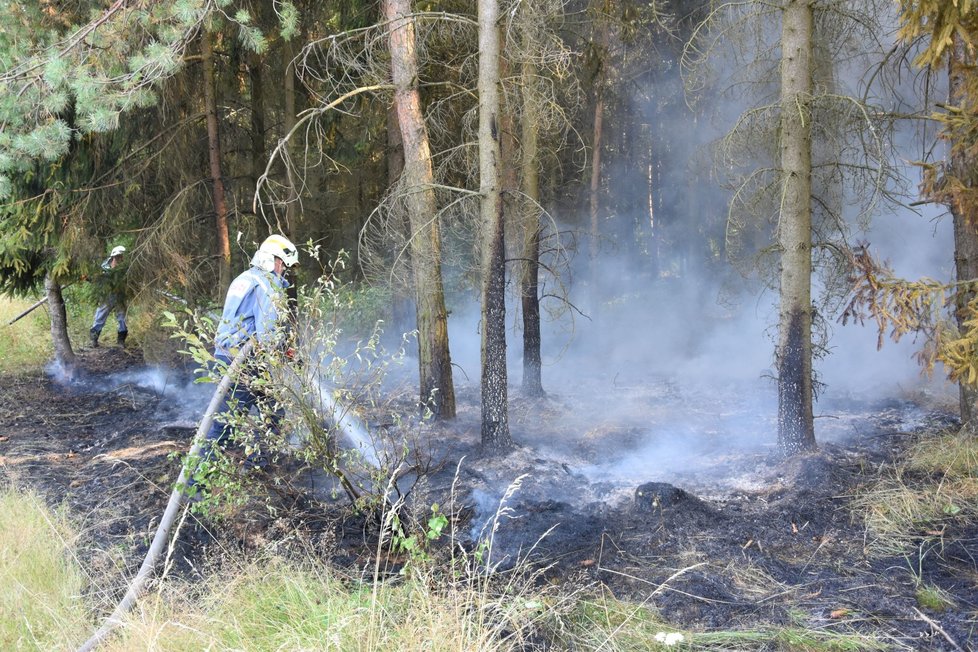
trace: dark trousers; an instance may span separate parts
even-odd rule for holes
[[[213,460],[215,446],[223,447],[235,435],[233,426],[219,421],[218,416],[230,413],[233,409],[236,414],[247,414],[253,407],[258,409],[263,421],[268,423],[273,433],[278,434],[281,420],[284,415],[281,410],[273,410],[268,399],[264,393],[250,388],[249,375],[246,371],[240,374],[238,379],[230,388],[217,412],[200,451],[201,462]],[[265,455],[258,449],[248,454],[246,464],[253,467],[263,467],[268,463]],[[232,362],[229,358],[220,354],[215,357],[227,366]]]

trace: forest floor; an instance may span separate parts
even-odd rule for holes
[[[735,386],[723,391],[686,388],[666,378],[578,378],[575,389],[536,400],[512,395],[511,425],[518,447],[504,456],[486,456],[479,449],[479,396],[474,388],[460,388],[458,420],[422,427],[433,469],[410,493],[419,514],[436,502],[460,517],[456,525],[472,539],[488,521],[509,487],[510,517],[499,521],[492,555],[505,566],[524,556],[545,565],[548,582],[569,588],[603,585],[618,598],[655,608],[671,625],[691,631],[797,625],[828,632],[867,634],[896,649],[962,650],[978,647],[978,523],[958,518],[938,532],[922,533],[917,546],[900,553],[879,554],[861,516],[850,507],[855,496],[895,465],[910,444],[956,427],[945,406],[921,396],[880,401],[839,396],[821,411],[819,452],[781,462],[767,438],[772,424],[756,421],[757,404]],[[90,576],[122,582],[140,562],[168,498],[178,464],[173,455],[187,450],[194,431],[187,414],[202,404],[182,397],[186,385],[161,381],[136,352],[111,347],[81,352],[82,378],[68,387],[41,373],[0,377],[0,469],[10,485],[33,488],[53,505],[65,505],[83,528],[82,557]],[[172,573],[190,575],[204,571],[215,551],[232,554],[290,540],[349,569],[372,568],[377,529],[315,478],[289,469],[285,484],[273,477],[267,500],[214,521],[189,519],[172,554]],[[931,586],[947,598],[939,605],[922,605],[919,588]],[[624,410],[608,411],[612,394]]]

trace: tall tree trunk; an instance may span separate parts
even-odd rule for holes
[[[387,113],[387,153],[386,158],[387,164],[388,186],[393,189],[398,182],[404,170],[404,150],[396,108],[392,105]],[[414,300],[409,292],[395,291],[392,300],[392,328],[396,335],[415,329],[414,318],[417,312]],[[406,215],[397,225],[404,242],[408,242],[410,237],[410,224]],[[409,248],[402,257],[410,278],[412,271],[412,266]],[[403,283],[410,286],[411,282],[405,279]]]
[[[56,360],[65,376],[69,378],[73,377],[76,366],[76,358],[68,335],[66,307],[63,298],[61,284],[55,281],[50,274],[46,275],[44,283],[47,296],[47,303],[50,320],[51,335]]]
[[[603,132],[603,123],[604,105],[602,87],[603,75],[596,81],[597,88],[593,120],[591,173],[589,197],[590,231],[589,262],[589,279],[591,286],[591,292],[592,304],[597,298],[598,289],[597,262],[599,243],[599,225],[601,170],[601,155]]]
[[[266,64],[264,57],[257,53],[250,53],[248,60],[249,82],[251,94],[251,156],[252,198],[257,188],[258,178],[263,172],[266,160],[264,83],[262,71]]]
[[[289,40],[285,46],[286,68],[284,79],[284,101],[283,134],[289,134],[297,122],[297,113],[296,70],[294,62],[296,55],[295,40]],[[295,225],[299,209],[298,179],[295,178],[294,169],[298,147],[299,134],[294,134],[286,145],[287,156],[285,162],[286,181],[287,185],[286,222],[286,230],[291,232]]]
[[[437,214],[437,202],[433,187],[434,177],[427,130],[423,120],[418,83],[414,22],[410,16],[410,0],[383,0],[383,14],[390,23],[390,45],[397,117],[404,150],[405,199],[411,228],[410,251],[415,292],[419,350],[420,399],[423,406],[431,410],[436,417],[451,418],[457,414],[448,339],[447,322],[441,267],[441,247],[439,221],[435,218]]]
[[[480,167],[482,279],[481,284],[481,387],[482,409],[481,440],[486,451],[499,451],[513,446],[508,423],[508,401],[505,324],[505,263],[503,206],[500,194],[500,161],[499,96],[500,72],[499,13],[498,0],[478,0],[479,48],[478,94],[479,98],[479,127],[478,134]]]
[[[959,282],[973,282],[978,276],[978,215],[969,214],[965,203],[952,199],[950,206],[953,220],[956,278]],[[966,81],[967,75],[973,74],[976,59],[969,51],[969,46],[955,32],[949,58],[949,105],[955,107],[969,106],[973,103],[969,101]],[[952,150],[948,175],[971,192],[978,184],[978,173],[975,168],[976,161],[967,154],[971,150],[961,147]],[[959,382],[959,401],[961,422],[965,426],[974,430],[978,422],[978,389],[964,382]],[[967,303],[975,297],[975,290],[973,285],[958,292],[956,299],[956,319],[960,328],[965,329],[964,322],[970,318],[966,309]]]
[[[221,165],[221,154],[217,112],[215,67],[211,33],[204,31],[201,35],[201,57],[204,81],[204,97],[208,138],[209,159],[215,217],[216,240],[217,246],[219,291],[222,292],[230,284],[230,248],[228,228],[228,214]]]
[[[589,190],[589,215],[590,219],[588,280],[590,285],[590,309],[594,311],[599,299],[598,276],[598,263],[600,228],[600,204],[602,153],[604,138],[605,89],[608,82],[609,52],[609,33],[608,22],[612,11],[611,0],[602,0],[593,19],[596,24],[595,63],[596,68],[593,79],[594,97],[594,106],[592,130],[590,183]]]
[[[812,351],[811,330],[812,322],[811,286],[812,262],[811,179],[811,121],[813,14],[810,0],[789,0],[783,11],[781,82],[781,132],[780,155],[783,193],[778,235],[781,252],[779,331],[777,356],[779,400],[778,441],[781,451],[788,454],[815,449],[813,420]]]
[[[537,74],[536,66],[530,61],[523,64],[522,77],[523,106],[522,133],[523,154],[522,159],[522,180],[525,208],[523,214],[523,248],[520,283],[520,289],[523,325],[523,369],[522,390],[526,396],[543,396],[542,374],[541,337],[539,291],[539,266],[541,227],[538,139],[539,135],[537,103],[538,99],[534,86]]]

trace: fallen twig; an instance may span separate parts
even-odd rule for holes
[[[954,649],[960,652],[965,652],[963,648],[959,646],[941,626],[935,621],[930,618],[914,607],[913,610],[919,618],[930,625],[934,630],[942,635],[951,645]]]

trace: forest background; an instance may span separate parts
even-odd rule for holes
[[[650,308],[672,315],[643,356],[696,346],[703,320],[736,321],[726,300],[750,298],[778,305],[749,323],[755,335],[770,327],[770,371],[778,387],[778,443],[785,455],[816,448],[812,406],[819,386],[814,359],[832,346],[829,334],[837,319],[877,320],[880,337],[916,333],[925,369],[939,363],[960,386],[961,424],[973,422],[976,372],[973,289],[978,263],[973,193],[974,8],[967,2],[787,2],[723,5],[701,2],[378,3],[184,1],[163,3],[5,3],[0,43],[0,196],[0,290],[17,296],[47,291],[55,354],[63,370],[75,365],[61,293],[84,302],[83,283],[114,244],[127,245],[133,310],[147,316],[139,338],[146,351],[163,350],[168,336],[154,319],[177,298],[192,309],[214,305],[265,234],[281,231],[320,256],[304,255],[297,284],[315,285],[341,250],[363,325],[382,318],[390,334],[417,330],[418,402],[438,419],[455,415],[453,359],[475,358],[463,332],[479,334],[483,443],[487,450],[509,450],[507,359],[522,367],[522,393],[543,393],[546,355],[565,350],[567,339],[547,342],[548,335],[595,324],[581,356],[632,356],[642,329],[616,329],[624,303],[642,324]],[[946,207],[954,233],[939,242],[943,279],[903,282],[871,255],[861,238],[900,241],[879,220],[935,217]]]

